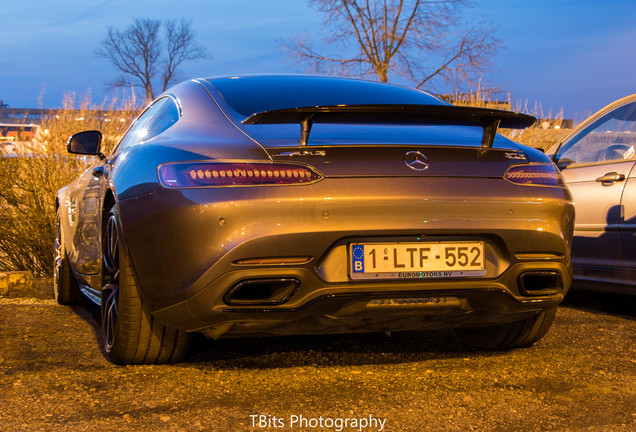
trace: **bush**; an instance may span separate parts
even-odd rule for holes
[[[550,112],[545,116],[541,105],[537,103],[532,106],[528,106],[527,100],[524,104],[517,102],[514,106],[509,100],[505,103],[488,101],[485,93],[478,89],[477,91],[467,94],[453,94],[446,99],[455,105],[511,110],[531,115],[539,119],[534,125],[524,130],[508,129],[498,129],[499,133],[516,142],[546,151],[571,131],[563,127],[563,112],[561,111],[554,115]],[[542,119],[550,119],[550,125],[544,125]]]
[[[66,152],[66,142],[71,134],[84,130],[98,129],[104,134],[103,153],[108,155],[139,110],[134,100],[117,104],[116,100],[108,104],[92,105],[88,99],[78,102],[71,95],[64,99],[62,109],[48,111],[30,147],[20,150],[15,157],[0,158],[0,270],[27,270],[37,277],[51,275],[53,271],[55,208],[57,190],[69,183],[90,166],[93,158],[72,155]]]

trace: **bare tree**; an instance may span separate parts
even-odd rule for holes
[[[315,72],[340,74],[348,76],[374,76],[385,83],[393,75],[406,79],[419,88],[425,84],[432,88],[441,81],[454,89],[475,86],[479,80],[479,75],[491,68],[491,59],[500,47],[500,42],[494,35],[494,27],[487,21],[483,19],[475,24],[466,23],[463,18],[465,9],[474,5],[469,0],[310,0],[310,4],[325,16],[322,30],[327,36],[323,37],[323,44],[335,48],[339,54],[324,54],[315,48],[309,35],[294,36],[280,45],[289,52],[289,58]]]
[[[189,22],[183,20],[179,22],[171,21],[163,21],[147,19],[135,19],[133,23],[121,32],[109,26],[105,37],[101,42],[96,54],[101,57],[108,59],[122,74],[109,84],[113,87],[133,87],[138,86],[143,87],[147,104],[155,97],[155,85],[159,85],[162,93],[170,85],[174,83],[177,77],[176,70],[182,63],[207,57],[206,50],[194,41],[194,35]]]

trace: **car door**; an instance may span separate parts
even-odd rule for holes
[[[636,194],[634,182],[631,178],[636,160],[636,131],[634,127],[636,118],[636,101],[612,106],[596,115],[586,122],[582,129],[564,141],[555,154],[554,161],[559,167],[574,197],[576,214],[574,240],[572,250],[572,260],[576,274],[580,277],[599,280],[609,280],[620,277],[613,269],[620,269],[623,264],[623,254],[630,245],[631,239],[621,234],[621,231],[634,226],[634,222],[627,224],[625,203],[632,213],[631,217],[636,217],[636,211],[628,201],[628,195]],[[634,261],[634,252],[628,253]]]
[[[111,166],[118,153],[131,146],[136,145],[157,134],[161,127],[166,128],[165,124],[173,124],[178,115],[177,107],[168,97],[164,97],[153,104],[137,119],[127,132],[112,155],[98,162],[81,175],[70,197],[73,219],[77,224],[73,240],[76,253],[73,260],[76,271],[81,280],[82,284],[95,287],[99,283],[100,277],[102,253],[101,240],[101,215],[104,192],[108,184],[108,177]],[[155,118],[160,120],[160,125],[156,126]],[[157,114],[168,111],[162,116]]]
[[[623,193],[621,203],[624,212],[619,231],[620,235],[621,252],[622,256],[622,266],[630,272],[632,280],[636,280],[636,168],[632,168],[627,180]]]
[[[99,162],[86,170],[77,181],[76,187],[70,195],[71,205],[74,217],[77,221],[77,227],[74,233],[73,242],[76,253],[74,259],[75,269],[82,279],[82,282],[88,283],[88,277],[98,275],[100,269],[101,255],[99,244],[100,237],[99,226],[99,211],[103,186],[103,179],[93,173],[103,163]]]

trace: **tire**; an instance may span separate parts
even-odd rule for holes
[[[83,303],[83,296],[80,290],[77,282],[75,278],[71,273],[66,251],[61,225],[60,213],[58,208],[56,215],[54,246],[55,253],[54,260],[54,271],[53,286],[54,296],[59,305],[78,305]]]
[[[531,317],[518,321],[495,326],[468,328],[460,328],[454,329],[455,333],[463,343],[474,348],[492,350],[496,350],[530,346],[542,338],[547,332],[553,323],[556,313],[557,307],[555,306]]]
[[[155,364],[180,361],[186,354],[192,337],[186,332],[168,327],[156,320],[146,309],[141,298],[128,254],[120,241],[119,219],[116,207],[114,205],[109,211],[103,233],[103,243],[104,283],[101,300],[101,314],[103,345],[110,359],[117,364]]]

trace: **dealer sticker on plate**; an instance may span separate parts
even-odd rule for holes
[[[430,242],[408,243],[397,242],[389,243],[351,243],[350,248],[350,260],[351,264],[350,273],[352,279],[407,279],[430,278],[448,278],[482,276],[486,274],[485,265],[484,242],[478,241],[458,242]]]

